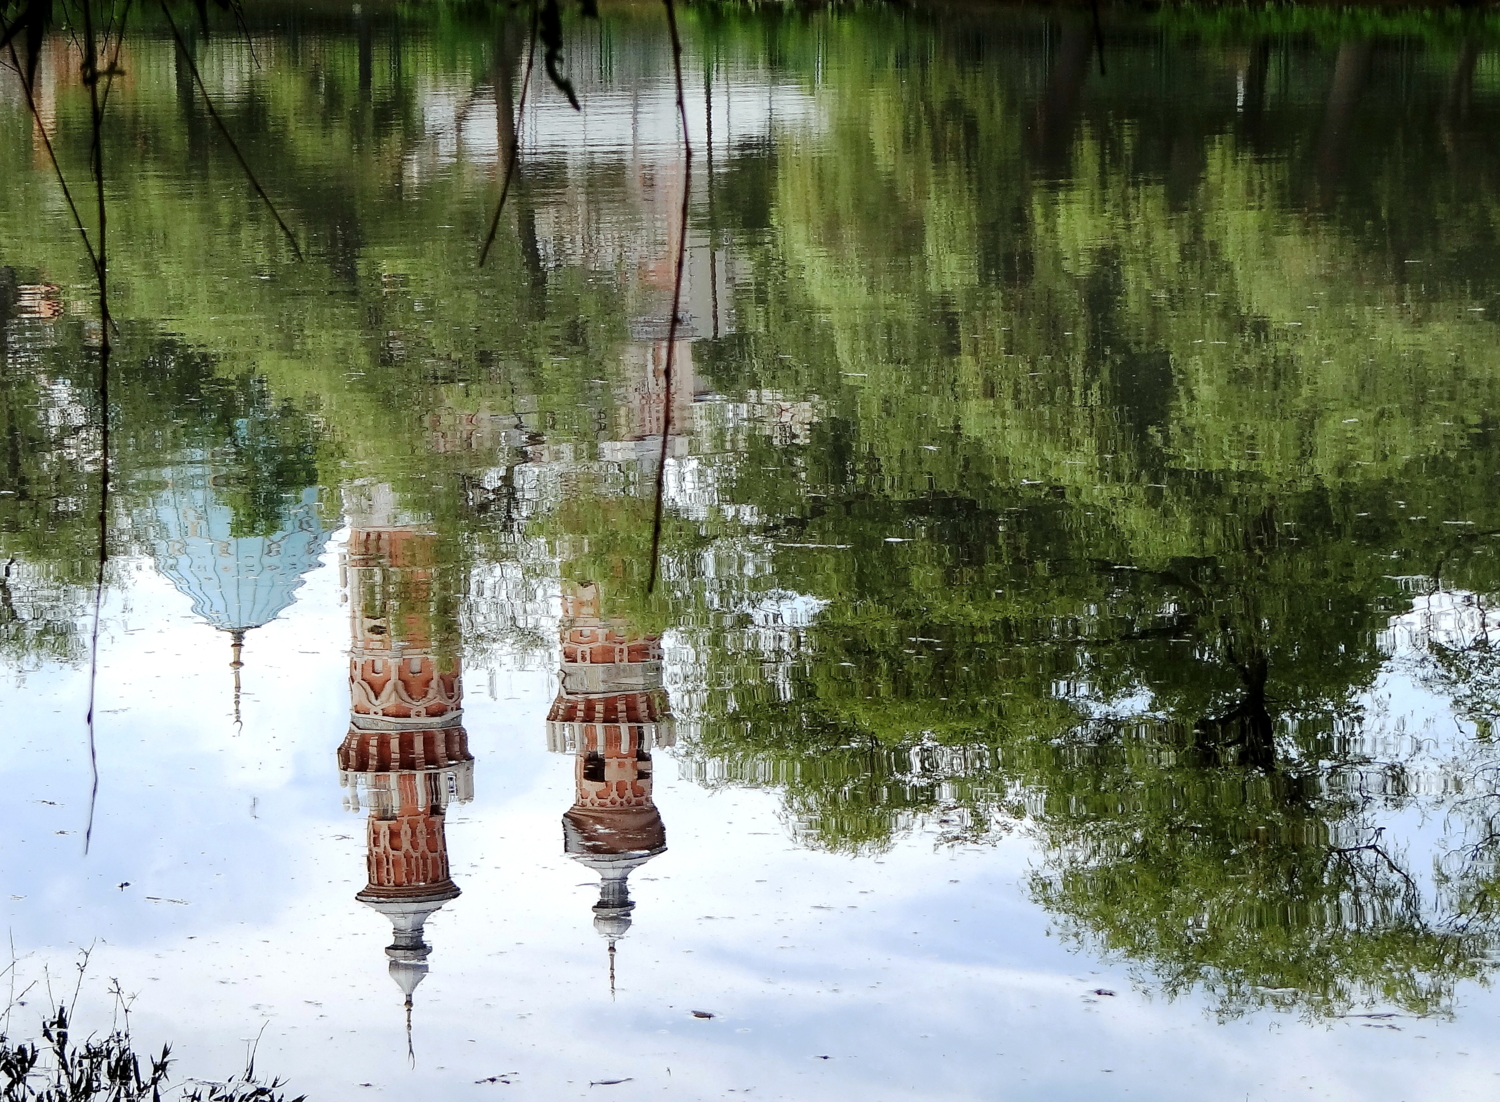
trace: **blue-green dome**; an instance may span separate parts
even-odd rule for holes
[[[158,570],[192,601],[193,611],[216,628],[237,633],[266,624],[291,605],[306,573],[317,567],[329,537],[319,515],[317,486],[304,487],[296,499],[289,495],[268,535],[234,535],[234,511],[216,490],[213,467],[207,462],[188,462],[163,471],[164,487],[153,497],[153,556]]]

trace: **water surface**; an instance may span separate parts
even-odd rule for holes
[[[93,277],[18,84],[0,84],[0,559],[0,758],[8,842],[0,859],[22,1034],[91,946],[79,1011],[106,1023],[116,980],[147,1048],[170,1039],[183,1075],[226,1076],[259,1034],[258,1063],[317,1100],[386,1092],[416,1098],[1158,1099],[1491,1097],[1500,921],[1500,605],[1500,242],[1500,53],[1486,17],[1313,13],[1244,15],[988,9],[683,9],[691,172],[685,171],[661,9],[621,5],[564,25],[575,113],[536,63],[525,86],[528,21],[478,8],[263,6],[184,35],[218,111],[307,254],[298,261],[216,130],[166,24],[143,15],[125,38],[104,132],[113,309],[107,563],[98,649],[95,788],[86,711],[105,421]],[[74,187],[87,180],[88,103],[64,27],[40,63],[38,111]],[[513,142],[518,164],[487,265],[477,260]],[[658,582],[649,593],[659,457],[665,454]],[[686,252],[677,341],[669,346],[678,243]]]

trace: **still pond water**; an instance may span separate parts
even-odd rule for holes
[[[103,132],[114,336],[108,401],[110,481],[93,744],[86,723],[103,447],[97,298],[36,119],[87,201],[89,103],[66,27],[42,45],[34,120],[11,72],[0,89],[0,666],[1,899],[16,959],[9,1031],[24,1035],[91,946],[78,1013],[104,1028],[118,981],[143,1046],[172,1041],[182,1074],[222,1078],[259,1034],[258,1063],[313,1099],[1486,1099],[1499,1090],[1500,838],[1500,50],[1492,23],[1410,17],[1214,18],[1189,9],[1089,20],[1046,11],[682,9],[690,175],[684,169],[662,9],[621,6],[563,24],[577,113],[527,54],[529,21],[482,7],[260,7],[182,35],[220,114],[307,256],[300,262],[240,171],[163,20],[137,13],[121,48]],[[519,154],[491,255],[477,262],[513,142]],[[689,213],[678,329],[670,324],[684,193]],[[649,593],[658,470],[663,472],[658,581]]]

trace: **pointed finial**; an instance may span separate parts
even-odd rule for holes
[[[230,667],[233,672],[233,716],[237,728],[242,728],[241,707],[241,676],[240,672],[243,667],[242,654],[245,632],[242,628],[231,632],[231,660]]]
[[[415,1067],[415,1058],[412,1031],[412,1017],[413,999],[411,994],[407,994],[404,1001],[405,1013],[405,1024],[408,1047],[408,1055],[410,1066]]]
[[[614,1002],[616,994],[616,976],[615,972],[616,956],[616,939],[610,938],[608,945],[609,979],[611,998]]]

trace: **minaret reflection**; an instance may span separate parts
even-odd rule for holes
[[[616,945],[631,926],[634,905],[628,894],[628,874],[667,849],[664,825],[652,797],[652,748],[673,745],[673,727],[662,679],[660,639],[631,633],[623,623],[601,619],[598,587],[587,583],[564,592],[561,632],[562,658],[560,688],[547,719],[549,750],[575,754],[576,799],[563,818],[565,853],[601,877],[599,901],[593,906],[595,928],[608,944],[612,994]]]
[[[390,523],[390,509],[377,503],[390,494],[376,491],[377,505],[354,517],[345,554],[345,582],[351,608],[350,728],[337,756],[348,809],[368,808],[367,850],[368,884],[355,898],[388,918],[395,936],[386,950],[390,974],[404,994],[409,1031],[413,991],[427,974],[430,949],[423,937],[426,919],[461,892],[450,876],[444,821],[447,806],[473,798],[473,762],[462,723],[460,666],[452,633],[444,630],[449,595],[438,585],[435,535],[418,525]]]

